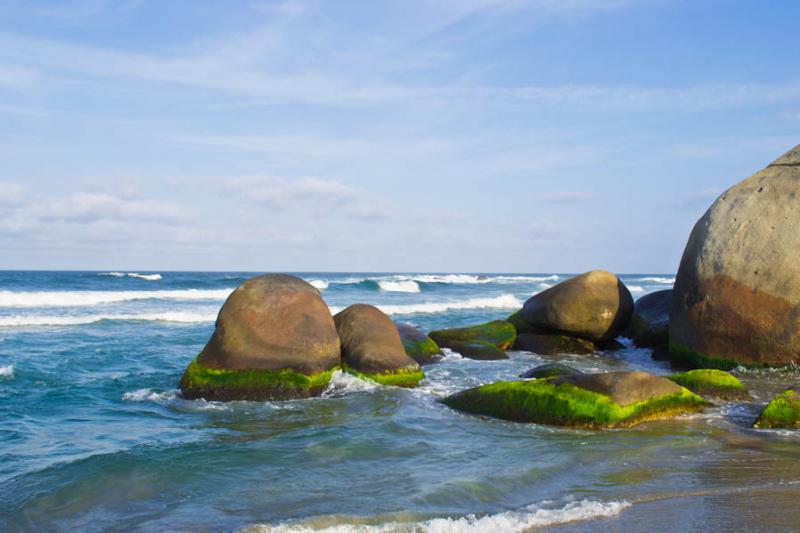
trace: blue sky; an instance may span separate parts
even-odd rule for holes
[[[0,1],[0,267],[50,269],[443,271],[572,272],[604,267],[619,272],[674,272],[692,225],[718,194],[800,142],[800,3],[794,1],[602,0],[247,1],[239,2],[89,0],[56,2]]]

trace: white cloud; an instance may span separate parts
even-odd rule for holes
[[[0,181],[0,205],[7,206],[14,206],[22,203],[27,193],[26,188],[16,182]]]
[[[390,215],[390,209],[379,199],[364,190],[335,181],[309,177],[292,180],[276,177],[247,177],[232,180],[223,188],[223,192],[232,192],[249,200],[278,210],[295,212],[310,211],[336,216],[342,214],[350,217],[372,219],[385,218]]]
[[[187,210],[180,206],[171,202],[137,199],[129,199],[105,193],[77,193],[66,198],[55,200],[46,205],[41,215],[42,219],[59,220],[66,220],[78,222],[92,222],[101,220],[170,222],[187,220],[188,216]]]

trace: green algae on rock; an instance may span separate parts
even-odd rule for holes
[[[584,373],[579,370],[564,364],[558,363],[548,363],[533,368],[520,375],[521,378],[526,379],[535,379],[548,378],[558,376],[570,376]]]
[[[771,400],[764,409],[754,424],[754,428],[765,429],[800,429],[800,387],[796,385],[783,392]]]
[[[395,324],[400,335],[403,346],[407,355],[416,361],[420,365],[435,363],[441,354],[441,350],[435,341],[410,324]]]
[[[702,396],[707,396],[719,398],[727,400],[747,400],[751,397],[739,379],[729,373],[716,369],[697,369],[686,372],[667,376],[669,379],[693,392]]]
[[[520,309],[505,319],[506,321],[512,324],[515,328],[518,335],[523,333],[532,332],[535,330],[531,325],[526,322],[522,315],[522,309]]]
[[[234,369],[216,369],[203,366],[196,357],[190,364],[180,380],[180,387],[184,398],[189,399],[205,398],[220,401],[247,400],[259,401],[270,400],[282,400],[313,397],[322,392],[330,381],[335,368],[312,375],[306,375],[291,369],[285,369],[277,371],[252,369],[248,370]]]
[[[483,342],[493,345],[502,350],[510,349],[513,345],[516,337],[516,328],[510,322],[502,320],[496,320],[482,324],[457,328],[446,329],[431,331],[429,335],[438,345],[448,347],[454,342],[460,343],[471,342]]]
[[[382,385],[409,388],[415,388],[421,380],[425,378],[424,372],[418,368],[408,368],[391,371],[386,371],[378,373],[369,373],[361,372],[345,365],[344,370],[349,373],[362,379],[370,380]]]
[[[519,422],[537,423],[580,428],[605,428],[628,427],[650,420],[669,418],[686,413],[696,412],[708,404],[703,399],[690,391],[664,378],[641,372],[618,371],[599,374],[555,377],[530,381],[505,381],[482,386],[458,393],[443,400],[445,404],[457,410]]]
[[[505,351],[490,343],[477,341],[471,342],[449,342],[448,348],[458,353],[464,358],[478,360],[498,360],[509,359]]]

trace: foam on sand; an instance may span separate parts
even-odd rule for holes
[[[376,525],[353,520],[349,523],[340,522],[336,517],[320,518],[294,524],[280,524],[276,526],[262,525],[253,525],[243,530],[252,533],[309,533],[313,532],[330,533],[470,533],[496,532],[501,533],[521,532],[536,528],[614,516],[631,506],[627,501],[612,501],[604,502],[586,499],[578,501],[572,501],[560,507],[552,507],[550,502],[530,506],[518,511],[508,511],[479,517],[474,515],[459,517],[436,518],[424,521],[396,521]]]
[[[0,290],[0,307],[7,308],[63,307],[80,307],[138,300],[156,299],[179,300],[224,300],[234,289],[186,289],[181,290],[123,291],[14,291]]]

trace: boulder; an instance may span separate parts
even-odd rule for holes
[[[633,311],[633,300],[630,293],[623,283],[612,273],[602,270],[595,270],[569,279],[535,295],[525,302],[521,316],[525,323],[539,331],[556,331],[598,342],[613,339],[627,326]]]
[[[670,418],[680,414],[698,411],[707,404],[703,399],[690,391],[665,378],[638,371],[616,371],[599,374],[582,374],[525,381],[513,381],[499,382],[470,389],[445,398],[444,403],[452,408],[469,413],[485,415],[517,422],[529,422],[581,428],[600,428],[629,427],[648,420]]]
[[[496,360],[509,359],[505,351],[492,344],[480,341],[464,342],[454,342],[449,342],[448,348],[458,353],[463,357],[470,359],[481,360]]]
[[[547,364],[540,365],[521,374],[520,377],[526,379],[535,379],[548,378],[556,376],[571,376],[584,373],[565,364],[557,363],[549,363]]]
[[[410,324],[395,324],[400,335],[406,354],[417,362],[418,364],[423,365],[436,362],[438,358],[441,354],[441,350],[435,341]]]
[[[800,363],[800,262],[796,259],[800,246],[800,145],[765,168],[724,192],[695,225],[684,251],[676,279],[670,315],[669,334],[670,352],[673,357],[698,367],[728,369],[737,366],[782,366]]]
[[[382,384],[406,387],[415,387],[424,376],[417,362],[406,354],[399,332],[390,318],[374,306],[363,304],[353,304],[334,316],[334,323],[340,339],[342,360],[344,369],[357,376],[367,378]]]
[[[697,369],[686,372],[667,376],[670,380],[684,387],[701,396],[717,398],[724,400],[749,400],[750,396],[740,380],[734,376],[726,372],[715,369]]]
[[[800,429],[800,385],[795,385],[778,395],[770,401],[761,413],[754,424],[754,427],[761,429]]]
[[[214,332],[205,347],[187,369],[180,381],[182,395],[188,399],[203,398],[210,400],[277,400],[309,397],[320,393],[330,380],[332,371],[340,366],[340,352],[339,341],[331,314],[316,288],[296,277],[282,274],[269,274],[247,280],[231,293],[220,310]]]
[[[523,333],[517,336],[514,346],[514,350],[526,351],[542,355],[557,355],[568,354],[585,355],[592,354],[595,348],[594,343],[584,339],[553,333]]]
[[[673,290],[671,289],[653,292],[642,297],[635,302],[634,309],[628,329],[628,335],[638,347],[654,347],[668,343],[669,323],[669,316]]]
[[[454,349],[452,343],[462,343],[481,342],[490,344],[502,350],[510,349],[513,345],[516,337],[516,330],[512,324],[506,321],[500,320],[497,320],[486,323],[472,326],[431,331],[429,335],[438,345]]]

